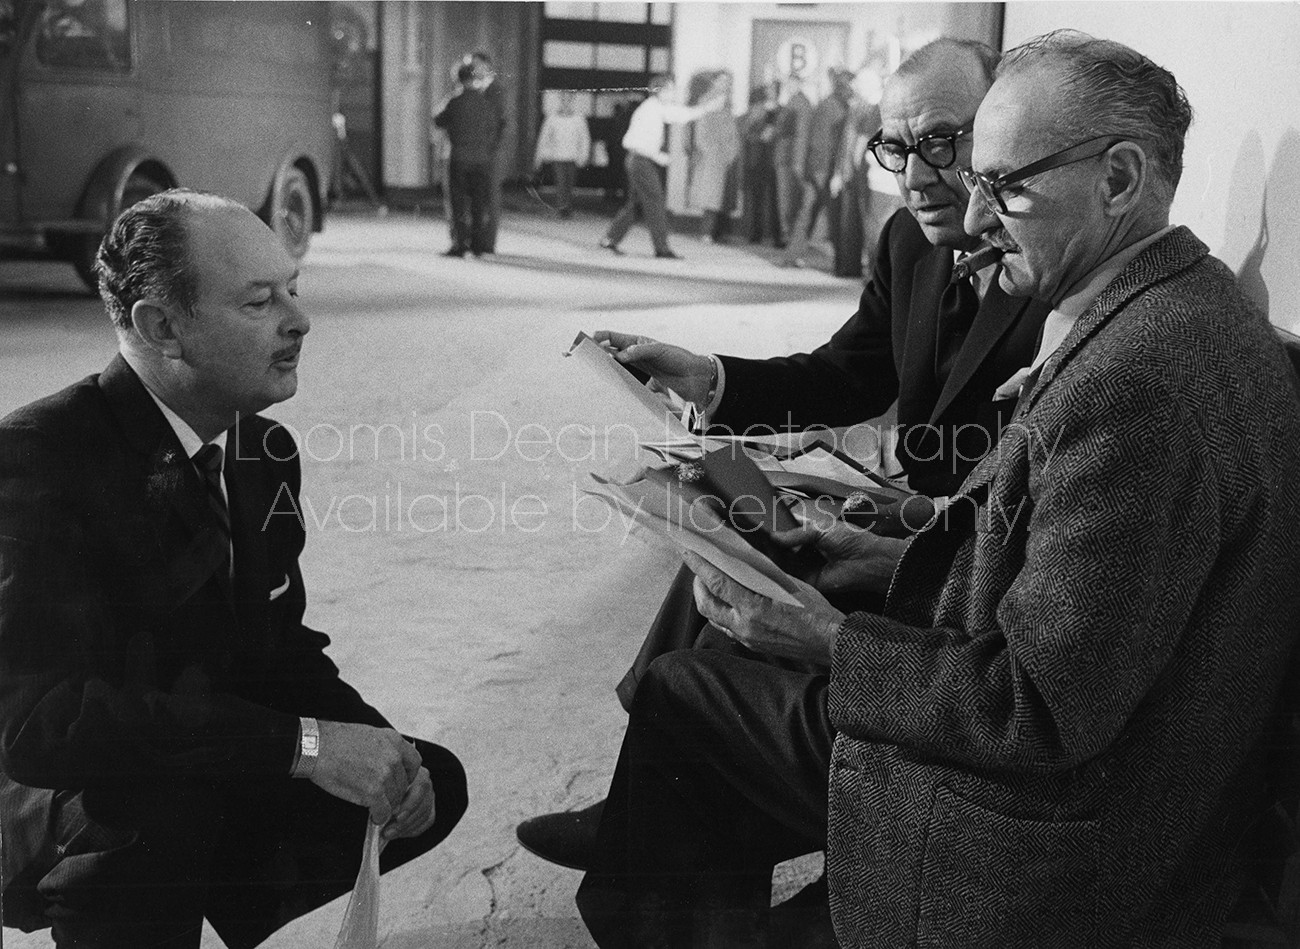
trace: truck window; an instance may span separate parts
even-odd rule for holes
[[[65,68],[124,72],[130,69],[130,48],[126,0],[55,0],[45,9],[37,36],[36,47],[38,60],[45,65]]]

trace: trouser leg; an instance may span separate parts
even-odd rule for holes
[[[625,159],[624,164],[626,177],[626,198],[624,203],[610,225],[606,233],[606,240],[615,245],[619,244],[635,220],[638,200],[638,192],[634,185],[634,156],[629,153]]]
[[[484,163],[476,163],[467,170],[466,182],[469,192],[469,247],[476,254],[493,253],[495,240],[491,225],[491,194],[492,174],[491,165]]]
[[[61,858],[39,883],[56,946],[80,949],[195,949],[199,947],[211,859],[227,827],[228,818],[222,794],[212,788],[178,782],[167,786],[108,791],[101,789],[59,792],[52,811],[52,831]]]
[[[214,860],[206,915],[229,949],[248,949],[259,944],[280,927],[351,890],[359,870],[368,814],[363,808],[327,794],[309,782],[287,780],[258,793],[243,795],[238,804],[238,833],[229,835]],[[458,759],[447,749],[420,739],[413,739],[434,784],[435,823],[420,836],[389,841],[379,859],[382,874],[430,851],[452,831],[467,808],[466,776]]]
[[[451,208],[452,249],[462,252],[468,250],[472,234],[471,183],[472,169],[469,163],[452,160],[449,169],[449,181]]]
[[[572,205],[573,187],[576,174],[576,166],[574,162],[568,161],[554,162],[554,171],[556,182],[558,208],[562,211],[567,211],[571,209]]]
[[[365,810],[326,794],[311,783],[284,778],[228,788],[183,782],[113,791],[62,792],[52,812],[52,826],[61,859],[38,885],[58,946],[80,949],[194,949],[199,946],[203,919],[208,917],[228,949],[250,949],[289,921],[350,890],[358,872],[367,817]],[[435,823],[422,836],[390,842],[380,859],[383,872],[428,851],[448,835],[465,811],[467,798],[464,770],[448,750],[417,739],[416,744],[431,775],[435,798]]]
[[[579,891],[577,905],[601,949],[654,946],[761,946],[770,892],[771,868],[779,861],[825,847],[827,778],[833,732],[826,709],[827,676],[793,672],[716,650],[691,650],[665,655],[652,664],[637,690],[628,727],[599,828],[595,860]]]
[[[498,234],[501,211],[501,160],[499,155],[494,155],[487,163],[486,199],[484,206],[484,216],[482,246],[481,252],[494,253]]]
[[[639,196],[639,201],[656,253],[667,253],[670,249],[668,243],[668,230],[664,192],[660,168],[654,161],[640,156],[633,156],[629,168],[633,171],[632,186]]]
[[[808,182],[801,182],[802,193],[798,203],[798,211],[790,225],[787,259],[793,260],[802,257],[807,251],[817,192],[816,186]]]
[[[839,229],[835,250],[834,273],[839,276],[854,277],[862,277],[863,222],[860,215],[860,206],[858,196],[858,189],[861,183],[856,176],[845,181],[838,203]]]

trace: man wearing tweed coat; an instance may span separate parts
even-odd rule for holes
[[[1191,108],[1171,75],[1129,48],[1076,34],[1051,34],[1010,53],[976,117],[967,229],[1004,247],[1002,287],[1052,303],[1038,357],[1019,375],[1020,404],[996,451],[977,466],[945,512],[946,528],[917,534],[894,571],[884,613],[840,615],[811,587],[802,588],[803,609],[785,608],[747,592],[694,557],[699,605],[709,619],[755,649],[831,662],[826,700],[837,734],[829,759],[828,875],[837,937],[844,947],[1218,947],[1225,917],[1244,880],[1251,824],[1263,810],[1261,747],[1300,626],[1300,409],[1287,366],[1266,320],[1240,294],[1229,271],[1185,228],[1167,224]],[[658,925],[668,945],[703,944],[743,873],[729,851],[755,852],[727,834],[765,835],[746,790],[807,764],[816,748],[748,775],[728,767],[735,750],[706,748],[710,735],[670,693],[641,687],[614,783],[631,813],[623,857],[603,855],[613,886],[590,886],[633,935],[601,946],[656,944],[644,935]],[[878,565],[874,538],[838,525],[818,535],[821,548],[842,555],[827,570],[866,581]],[[706,680],[716,658],[687,654],[665,658]],[[719,689],[700,722],[723,716],[736,696]],[[637,789],[645,779],[671,799],[646,800]],[[767,844],[775,853],[795,836],[778,827]],[[794,815],[786,826],[814,827],[816,815]]]

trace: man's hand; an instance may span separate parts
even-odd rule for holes
[[[834,637],[845,615],[833,607],[812,587],[799,582],[797,595],[804,604],[802,608],[775,602],[740,585],[693,552],[684,552],[686,565],[695,573],[694,592],[697,607],[705,618],[737,641],[754,650],[774,655],[829,667],[834,647]]]
[[[811,544],[825,560],[803,578],[823,594],[834,595],[866,592],[886,594],[896,566],[908,543],[907,539],[881,536],[837,519],[807,519],[800,529],[772,534],[773,540],[784,547],[796,548]]]
[[[420,809],[428,806],[427,822],[432,823],[432,788],[429,784],[427,803],[422,803],[421,792],[415,787],[423,770],[421,756],[414,746],[393,729],[321,720],[319,726],[321,735],[319,756],[310,780],[331,795],[367,808],[372,822],[384,825],[392,819],[400,831],[386,836],[407,836],[406,830],[419,825],[426,816]],[[424,771],[424,782],[429,783],[429,775]]]
[[[436,803],[430,775],[426,767],[421,767],[418,771],[415,779],[410,785],[402,802],[380,833],[384,840],[417,836],[433,825],[436,815]]]
[[[650,374],[652,379],[702,408],[706,403],[712,372],[711,363],[707,356],[699,355],[677,346],[663,343],[644,336],[601,330],[594,334],[593,339],[615,357],[620,363],[631,364]]]

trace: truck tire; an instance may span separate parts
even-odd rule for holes
[[[47,246],[55,255],[71,262],[82,281],[93,292],[98,292],[98,279],[94,271],[94,264],[102,237],[94,235],[62,233],[46,235]],[[109,219],[110,223],[125,209],[151,195],[165,190],[167,186],[159,183],[146,173],[135,172],[130,175],[123,188],[120,206],[114,209]]]

